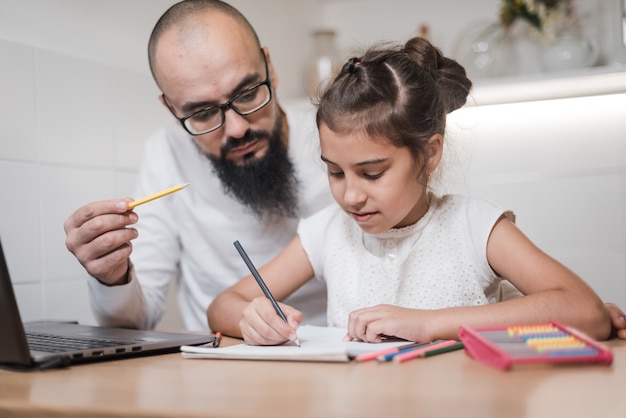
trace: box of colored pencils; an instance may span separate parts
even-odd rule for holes
[[[600,344],[578,331],[556,322],[551,322],[544,324],[503,327],[479,328],[474,328],[463,326],[459,327],[459,336],[465,347],[466,353],[476,360],[500,369],[508,370],[515,364],[544,363],[588,362],[608,365],[612,363],[613,356],[610,349]]]

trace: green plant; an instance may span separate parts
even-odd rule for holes
[[[505,28],[509,28],[515,21],[520,20],[525,21],[534,29],[538,32],[542,33],[547,31],[549,26],[558,26],[558,30],[563,25],[569,24],[576,19],[573,0],[502,0],[499,16],[500,22]]]

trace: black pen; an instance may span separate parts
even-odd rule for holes
[[[288,324],[288,321],[277,302],[267,287],[260,275],[243,248],[238,241],[234,241],[234,245],[243,259],[250,271],[265,295],[269,299],[275,310],[278,315]],[[300,347],[300,342],[296,336],[294,343]]]

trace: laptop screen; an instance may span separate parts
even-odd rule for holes
[[[0,243],[0,338],[4,341],[0,345],[0,363],[7,363],[28,366],[32,363],[21,319],[18,308],[1,242]]]

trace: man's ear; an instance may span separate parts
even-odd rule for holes
[[[426,148],[426,164],[425,166],[427,175],[433,173],[438,166],[441,160],[443,151],[443,136],[438,133],[432,136],[428,141]]]
[[[160,94],[158,97],[159,100],[162,105],[168,109],[171,114],[175,117],[178,118],[174,110],[167,101],[167,100],[164,95],[165,94]]]
[[[270,55],[269,50],[267,47],[263,47],[262,49],[265,55],[267,61],[270,79],[271,79],[272,88],[275,90],[277,89],[279,80],[276,72],[273,66]]]

